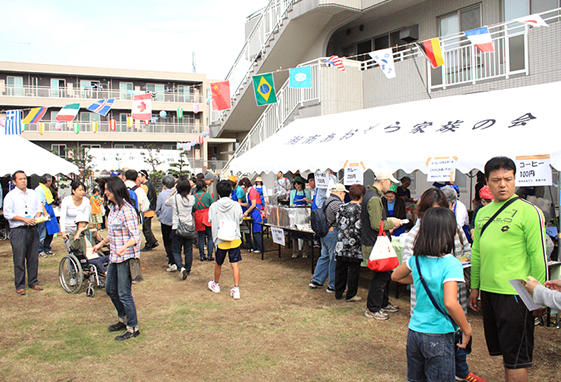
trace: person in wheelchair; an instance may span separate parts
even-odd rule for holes
[[[107,272],[106,264],[109,262],[109,255],[94,253],[92,250],[93,246],[99,243],[102,239],[96,229],[88,229],[89,217],[85,216],[77,216],[76,220],[77,228],[76,232],[70,241],[69,247],[71,253],[75,255],[78,259],[85,258],[87,259],[87,263],[95,266],[99,275],[105,277]]]

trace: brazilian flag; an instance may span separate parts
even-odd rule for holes
[[[266,73],[268,74],[257,75],[252,77],[253,81],[254,89],[255,96],[257,105],[259,106],[276,103],[277,99],[275,90],[274,86],[273,73]]]

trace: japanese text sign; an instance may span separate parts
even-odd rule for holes
[[[552,171],[550,165],[550,155],[533,155],[529,156],[517,156],[515,161],[517,170],[515,181],[516,187],[533,186],[547,186],[552,185]]]
[[[316,172],[315,175],[315,182],[316,188],[321,189],[327,189],[329,185],[329,174],[326,172]]]
[[[365,168],[362,162],[351,162],[347,161],[344,166],[344,180],[343,184],[346,185],[363,184],[364,180],[364,172]]]
[[[455,180],[455,176],[457,157],[429,157],[426,163],[428,168],[427,177],[427,182],[442,182],[453,181]]]
[[[283,229],[279,227],[271,226],[271,230],[272,238],[273,243],[285,246],[285,234]]]

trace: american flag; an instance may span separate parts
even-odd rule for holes
[[[325,62],[330,66],[334,66],[340,71],[345,71],[345,67],[342,60],[339,56],[335,55],[334,55],[325,60]]]
[[[6,112],[6,117],[4,129],[5,135],[21,135],[22,131],[21,116],[21,110],[10,110]]]

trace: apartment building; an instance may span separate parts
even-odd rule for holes
[[[297,118],[316,116],[432,98],[496,90],[561,80],[561,0],[271,0],[263,10],[248,17],[246,27],[246,42],[228,74],[232,91],[232,109],[219,113],[212,113],[211,130],[215,136],[236,138],[239,143],[234,158],[241,155]],[[256,107],[250,76],[273,71],[278,103],[265,107]],[[480,54],[462,32],[488,25],[495,48],[493,53]],[[312,65],[312,89],[293,89],[288,87],[288,72],[280,70],[306,64]],[[434,70],[415,43],[439,36],[445,64]],[[397,78],[388,80],[367,53],[384,48],[392,48]],[[549,27],[531,28],[513,20],[531,14],[540,14]],[[345,73],[327,66],[322,59],[333,55],[344,57]],[[468,179],[464,176],[457,179],[463,190],[467,187]]]
[[[178,142],[193,141],[208,128],[209,112],[207,101],[209,93],[209,81],[204,74],[147,71],[9,62],[0,62],[0,111],[22,109],[22,117],[33,107],[48,107],[47,112],[41,121],[43,125],[42,132],[39,123],[25,125],[23,136],[37,144],[64,157],[75,155],[82,148],[145,148],[176,149]],[[220,168],[233,150],[233,139],[207,138],[202,145],[196,145],[188,156],[194,168],[205,166]],[[129,126],[126,117],[130,117],[133,94],[147,92],[152,94],[152,121],[147,125],[140,121],[135,121]],[[61,107],[73,103],[80,103],[80,110],[73,123],[57,123],[55,118]],[[106,117],[90,112],[86,108],[98,99],[115,98],[112,109]],[[92,122],[97,122],[97,132],[92,131]],[[115,128],[111,129],[110,120],[115,120]],[[78,123],[79,133],[74,129]]]

